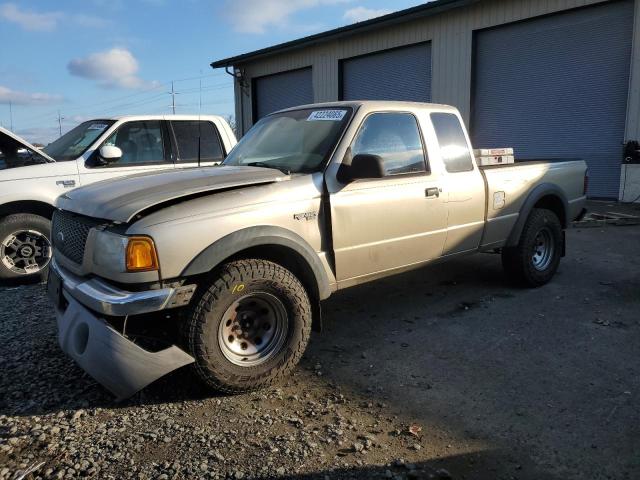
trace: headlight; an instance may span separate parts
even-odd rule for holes
[[[138,236],[129,237],[116,234],[106,231],[98,231],[96,234],[93,255],[93,262],[97,265],[112,271],[123,272],[137,272],[158,270],[158,259],[154,243],[150,237]]]

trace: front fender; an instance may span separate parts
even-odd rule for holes
[[[244,250],[255,247],[272,245],[276,245],[287,248],[299,255],[304,261],[313,274],[317,288],[318,299],[324,299],[329,297],[331,293],[329,278],[318,255],[310,245],[301,237],[297,234],[284,228],[271,226],[256,226],[243,229],[227,235],[208,246],[193,259],[182,272],[181,276],[190,276],[208,272],[229,258]]]

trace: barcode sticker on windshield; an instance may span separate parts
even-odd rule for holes
[[[88,130],[103,130],[109,126],[107,124],[93,123],[95,124],[91,124],[88,128]]]
[[[320,110],[318,111],[313,111],[308,117],[307,121],[320,121],[324,120],[329,121],[341,121],[344,117],[347,112],[346,110]]]

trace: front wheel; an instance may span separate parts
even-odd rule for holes
[[[562,226],[555,213],[546,209],[533,209],[523,229],[519,242],[516,246],[502,248],[502,265],[508,276],[518,283],[532,287],[542,286],[551,280],[557,271],[562,253],[563,245]]]
[[[49,219],[33,214],[15,214],[4,217],[0,222],[0,280],[17,280],[22,279],[44,277],[46,270],[51,258],[51,246],[50,237],[51,223]]]
[[[250,259],[231,262],[222,266],[215,274],[207,288],[189,313],[185,323],[186,347],[195,359],[194,368],[198,377],[215,390],[231,393],[237,393],[255,390],[268,386],[289,372],[299,361],[307,345],[311,329],[311,305],[304,287],[292,273],[280,265],[264,260]]]

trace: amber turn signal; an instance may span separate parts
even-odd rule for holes
[[[126,263],[127,271],[132,272],[149,271],[158,270],[158,259],[154,243],[152,239],[148,237],[131,237],[128,243],[126,253]]]

